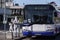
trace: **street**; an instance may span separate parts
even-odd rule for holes
[[[50,37],[44,36],[32,37],[24,37],[23,38],[22,33],[20,33],[20,38],[18,39],[13,39],[15,40],[60,40],[60,35],[56,36],[56,38],[51,37],[53,36]],[[12,40],[12,39],[10,39],[5,36],[5,32],[4,31],[0,31],[0,40]],[[6,35],[9,37],[12,35],[7,33],[9,32],[6,32]],[[7,39],[5,39],[5,38],[6,38]]]
[[[12,36],[10,35],[7,36],[7,32],[1,31],[0,32],[0,40],[12,40],[8,38],[8,39],[6,38]]]
[[[4,40],[5,38],[5,37],[4,33],[0,32],[0,40]]]
[[[60,40],[60,35],[55,38],[49,37],[38,37],[32,38],[20,39],[23,40]]]
[[[60,35],[56,36],[55,38],[51,36],[51,37],[44,36],[32,37],[27,37],[26,39],[26,37],[18,39],[16,40],[60,40]]]

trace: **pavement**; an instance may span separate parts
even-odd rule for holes
[[[6,38],[9,36],[9,37],[11,36],[6,33],[8,33],[8,31],[4,32],[5,31],[0,31],[0,40],[11,40],[11,38]]]
[[[22,33],[22,29],[20,29],[19,37],[14,37],[11,32],[7,31],[0,31],[0,40],[12,40],[12,38],[15,39],[19,38],[23,36]]]
[[[13,38],[13,39],[17,39],[17,40],[60,40],[60,35],[57,36],[57,35],[55,39],[52,39],[52,37],[50,37],[50,39],[46,37],[36,37],[36,38],[29,38],[28,36],[27,38],[24,39],[24,38],[22,38],[24,36],[22,35],[22,30],[20,30],[20,37],[15,37],[15,38]],[[0,31],[0,40],[12,40],[12,35],[11,32],[8,31],[4,32],[4,31]],[[21,39],[20,39],[21,38]]]

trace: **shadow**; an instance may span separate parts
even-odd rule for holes
[[[39,36],[31,39],[34,40],[55,40],[55,38],[53,37],[43,36]]]

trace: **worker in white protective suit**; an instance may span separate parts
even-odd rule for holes
[[[13,32],[13,22],[12,24],[13,19],[12,18],[10,23],[9,21],[9,27],[10,25],[9,32]]]
[[[20,22],[18,20],[16,15],[15,18],[13,21],[13,26],[14,24],[13,29],[14,29],[13,32],[13,36],[17,36],[15,37],[19,36],[18,32],[19,34],[19,28],[17,24]]]
[[[13,26],[12,22],[9,23],[10,29],[9,27],[9,32],[12,32],[13,31],[12,24]]]

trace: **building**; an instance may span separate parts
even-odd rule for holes
[[[0,30],[4,30],[4,25],[3,20],[4,22],[3,18],[4,20],[4,8],[0,8]],[[9,15],[11,15],[11,11],[9,9],[5,9],[5,20],[7,21]],[[6,30],[8,30],[8,25],[10,24],[6,23]]]
[[[14,5],[13,0],[0,0],[0,30],[3,30],[4,28],[4,22],[3,24],[4,18],[4,12],[5,14],[5,18],[7,22],[6,26],[6,30],[10,29],[9,28],[9,22],[11,22],[11,19],[15,17],[16,15],[21,22],[21,19],[23,19],[22,16],[23,18],[22,14],[23,16],[23,7],[22,7],[17,4]]]
[[[19,6],[11,6],[10,9],[11,10],[13,15],[23,15],[21,13],[23,9],[23,7]]]
[[[11,14],[11,10],[7,7],[13,6],[13,0],[0,0],[0,16],[5,16],[4,15],[4,12],[6,16],[7,15],[7,16]],[[3,19],[5,17],[2,18]],[[10,11],[10,12],[9,13],[9,11]],[[6,18],[7,18],[8,17],[6,17]],[[0,17],[0,18],[1,18],[1,17]]]
[[[8,6],[8,4],[12,5],[13,0],[0,0],[0,8],[5,8],[3,7]]]
[[[10,4],[12,7],[13,3],[12,4],[13,0],[0,0],[0,30],[3,30],[4,29],[4,25],[3,20],[4,22],[4,16],[6,21],[7,21],[9,15],[10,17],[11,14],[11,10],[6,7],[9,7]],[[8,27],[8,23],[6,23],[6,27]],[[4,15],[5,13],[5,17]],[[7,31],[7,28],[6,29]]]
[[[21,21],[21,17],[23,20],[22,16],[23,18],[23,7],[22,6],[18,6],[14,5],[16,6],[11,6],[8,8],[12,11],[11,16],[8,17],[8,19],[11,19],[15,17],[16,16],[19,18],[17,19]]]

